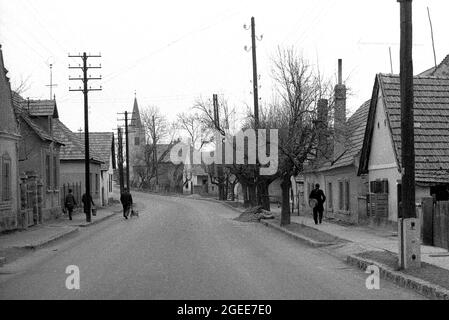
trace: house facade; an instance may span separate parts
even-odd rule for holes
[[[9,79],[3,61],[3,54],[0,46],[0,141],[0,231],[16,229],[18,226],[18,219],[20,215],[19,169],[18,160],[18,151],[20,135],[14,112],[12,100],[12,96]]]
[[[368,113],[370,101],[363,103],[350,118],[346,120],[346,86],[340,81],[334,88],[334,104],[335,102],[333,126],[330,137],[319,137],[318,157],[311,160],[305,168],[303,175],[303,192],[304,200],[299,200],[301,210],[307,214],[311,214],[311,209],[308,204],[308,197],[317,182],[325,194],[327,199],[324,205],[324,217],[339,220],[353,224],[360,224],[367,223],[366,204],[366,188],[367,184],[365,175],[358,176],[359,159],[361,151]],[[318,105],[318,112],[322,122],[328,127],[328,100],[319,100]],[[341,79],[341,68],[339,68],[339,79]]]
[[[76,188],[78,185],[80,189],[79,193],[82,194],[85,192],[85,161],[84,142],[80,139],[79,134],[75,134],[58,119],[53,122],[55,137],[65,145],[61,147],[60,158],[60,183],[64,190],[68,188]],[[90,188],[92,199],[97,206],[102,204],[101,199],[101,167],[103,162],[97,154],[92,149],[90,152]],[[61,198],[63,198],[63,194],[61,194]]]
[[[13,93],[13,99],[15,110],[19,124],[21,136],[19,151],[19,169],[21,181],[26,189],[38,189],[40,194],[39,201],[37,205],[38,209],[33,212],[29,211],[22,222],[26,227],[59,217],[62,213],[60,197],[60,148],[64,144],[54,137],[53,130],[53,123],[58,117],[57,105],[55,100],[25,100],[18,93]]]
[[[367,174],[370,187],[369,194],[372,199],[369,203],[372,215],[381,221],[396,222],[400,211],[401,163],[400,82],[399,75],[377,74],[375,80],[361,156],[360,161],[359,174]],[[423,198],[433,196],[438,200],[448,200],[449,176],[449,77],[433,76],[415,76],[414,81],[414,121],[416,202],[420,203]]]
[[[113,199],[113,177],[114,169],[116,169],[115,154],[115,147],[114,134],[111,132],[94,132],[89,134],[89,141],[91,150],[97,154],[102,162],[101,166],[100,183],[100,202],[102,206],[108,205]]]

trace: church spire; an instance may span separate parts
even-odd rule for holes
[[[133,108],[131,124],[133,126],[140,127],[142,126],[141,121],[140,113],[137,100],[136,93],[135,91],[135,96]]]

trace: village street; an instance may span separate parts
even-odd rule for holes
[[[190,199],[134,193],[141,217],[125,221],[120,214],[104,222],[83,230],[76,235],[36,251],[14,262],[9,268],[9,274],[0,273],[0,299],[423,299],[420,295],[382,280],[380,290],[368,290],[365,286],[366,274],[319,250],[304,245],[258,223],[245,223],[232,220],[239,214],[216,203]],[[80,271],[80,290],[68,290],[65,285],[67,275],[65,271],[68,265],[77,265]]]

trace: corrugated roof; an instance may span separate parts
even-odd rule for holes
[[[414,77],[414,122],[415,158],[415,178],[417,182],[430,183],[449,183],[449,78],[424,76]],[[399,167],[401,163],[401,117],[400,94],[400,75],[378,74],[373,92],[373,101],[370,106],[369,121],[373,122],[377,100],[377,92],[381,89],[387,117],[392,136],[396,158]],[[361,160],[361,172],[367,170],[372,132],[372,123],[370,123],[364,142],[364,154]]]
[[[60,154],[60,159],[64,161],[71,161],[69,160],[78,161],[84,161],[85,157],[84,148],[84,142],[80,139],[78,135],[74,133],[69,129],[58,119],[54,119],[53,124],[53,128],[54,134],[58,139],[64,143],[64,145],[61,149]],[[104,163],[101,159],[96,153],[96,152],[90,149],[90,158],[94,161],[100,163]]]

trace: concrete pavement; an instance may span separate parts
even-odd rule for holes
[[[422,299],[422,296],[387,282],[381,282],[381,290],[368,290],[365,286],[367,275],[360,270],[350,267],[340,260],[304,245],[257,223],[244,223],[232,220],[239,214],[217,203],[186,199],[134,193],[133,196],[139,207],[140,217],[127,220],[118,215],[101,224],[83,230],[75,238],[38,250],[24,265],[19,262],[10,268],[8,275],[0,275],[0,299],[242,299]],[[69,290],[65,287],[66,269],[70,265],[77,265],[80,271],[80,290]]]

